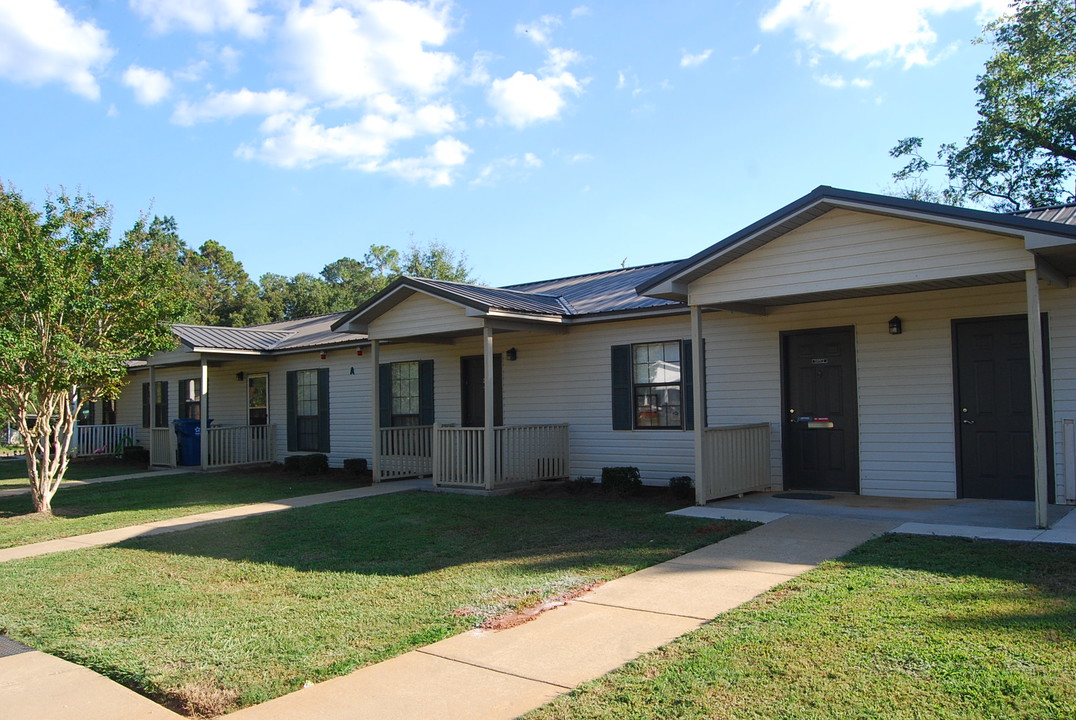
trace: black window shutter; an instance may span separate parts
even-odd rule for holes
[[[434,401],[434,360],[429,359],[419,361],[419,425],[431,425],[435,422]]]
[[[168,381],[159,381],[159,385],[161,386],[161,392],[162,400],[159,412],[158,427],[168,427],[169,407]]]
[[[694,387],[692,345],[692,339],[682,340],[681,357],[682,379],[682,388],[683,396],[682,400],[683,414],[683,429],[688,430],[694,430]]]
[[[633,410],[631,360],[631,345],[616,345],[611,347],[612,410],[612,426],[614,430],[631,430],[633,426]]]
[[[317,374],[318,420],[318,451],[324,453],[330,452],[330,419],[329,396],[329,368],[319,368]]]
[[[297,445],[297,371],[287,371],[286,376],[286,426],[287,450],[290,452],[296,451]]]
[[[382,428],[390,427],[392,414],[392,382],[391,363],[384,363],[379,366],[379,395],[378,399],[379,409],[379,423]]]
[[[150,383],[144,382],[142,385],[142,428],[151,428],[151,400]]]

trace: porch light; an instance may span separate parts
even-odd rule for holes
[[[327,353],[323,351],[323,352],[320,353],[320,359],[322,360],[326,360],[327,358]]]
[[[506,356],[509,361],[515,361],[517,358],[517,349],[513,347],[506,351]]]
[[[236,380],[241,382],[244,380],[245,376],[244,372],[242,371],[236,373]]]
[[[357,348],[356,351],[356,356],[361,357],[363,356],[363,349],[361,348]]]
[[[888,328],[889,334],[894,335],[902,334],[902,319],[895,315],[888,323]]]

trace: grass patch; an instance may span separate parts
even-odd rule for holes
[[[53,500],[54,517],[44,518],[34,513],[29,494],[0,499],[0,548],[9,547],[216,510],[243,504],[344,489],[361,483],[357,476],[340,473],[303,479],[293,474],[269,471],[198,473],[146,477],[114,482],[60,488]]]
[[[191,714],[213,714],[260,702],[299,688],[303,682],[327,679],[464,631],[497,614],[542,601],[576,587],[618,577],[749,528],[751,524],[730,522],[717,529],[711,521],[667,517],[665,507],[652,503],[583,501],[560,498],[478,497],[409,493],[330,504],[131,541],[116,545],[0,564],[0,630],[17,640],[97,670],[145,694]]]
[[[528,720],[746,719],[939,719],[948,720],[1076,718],[1076,580],[1076,547],[897,536],[888,536],[866,544],[844,557],[791,581],[696,631],[524,717]]]
[[[146,463],[137,463],[109,457],[101,458],[78,459],[71,461],[63,479],[68,480],[83,480],[109,476],[147,472]],[[0,459],[0,490],[28,486],[25,462],[21,457],[16,459]]]

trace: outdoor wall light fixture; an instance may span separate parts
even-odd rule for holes
[[[356,356],[361,357],[362,357],[364,352],[362,348],[357,348],[356,351]]]
[[[509,361],[515,361],[517,358],[517,349],[513,347],[506,351],[506,356]]]
[[[327,359],[327,353],[325,352],[321,352],[320,355],[320,359],[323,360]]]
[[[897,335],[902,334],[902,320],[898,316],[894,316],[888,323],[888,328],[889,334],[893,335]]]
[[[241,382],[244,380],[245,376],[244,371],[239,371],[241,372],[236,373],[236,380]]]

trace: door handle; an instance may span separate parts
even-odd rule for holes
[[[975,424],[975,420],[969,420],[966,419],[962,420],[963,425],[964,424],[970,425]]]

